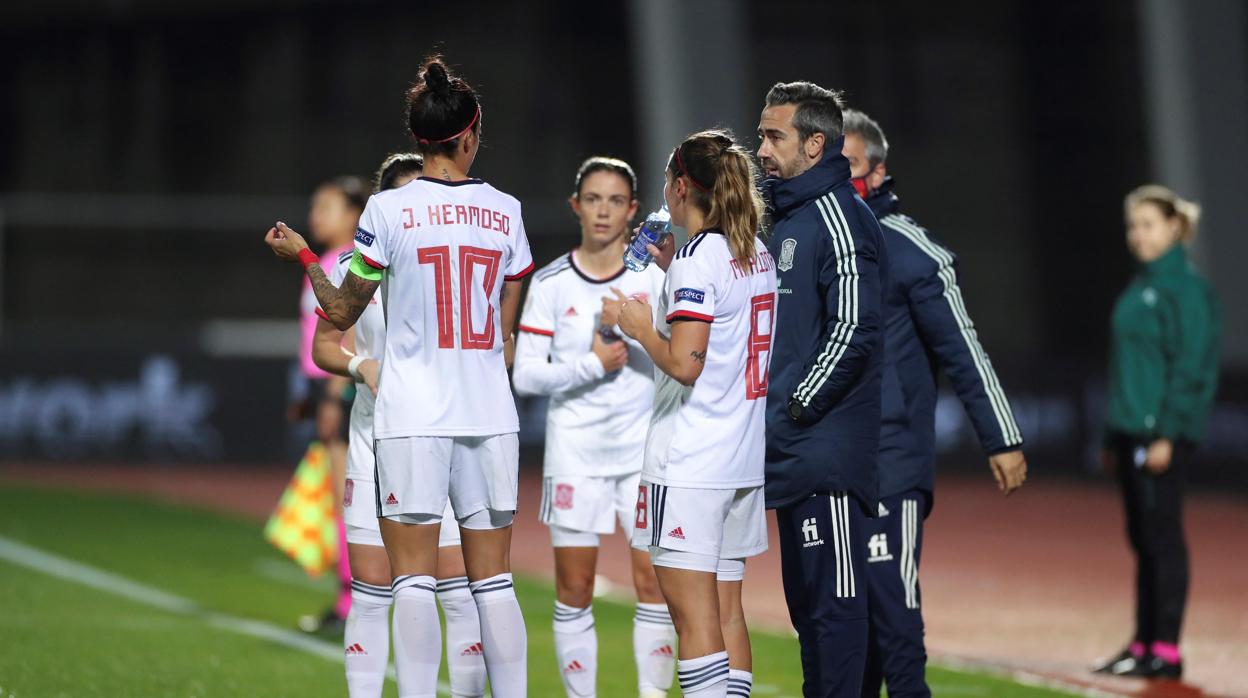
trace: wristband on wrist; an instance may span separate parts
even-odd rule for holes
[[[359,371],[359,367],[367,358],[356,354],[348,363],[348,371],[355,380],[357,382],[365,382],[365,379]]]
[[[319,263],[319,259],[309,248],[304,248],[299,251],[297,256],[305,271],[313,264]]]

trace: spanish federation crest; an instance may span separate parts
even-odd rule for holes
[[[791,269],[793,265],[795,250],[797,244],[796,240],[792,238],[788,238],[783,241],[781,247],[781,253],[777,264],[779,271],[787,271]]]

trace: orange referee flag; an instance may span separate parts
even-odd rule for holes
[[[312,576],[318,576],[336,563],[338,558],[338,535],[329,455],[322,443],[314,441],[310,445],[267,523],[264,532],[266,539],[293,559]]]

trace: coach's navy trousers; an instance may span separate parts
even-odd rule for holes
[[[816,495],[793,505],[777,509],[784,588],[791,620],[799,636],[804,677],[803,694],[806,698],[859,698],[867,656],[868,634],[868,585],[865,577],[866,517],[857,501],[843,492]]]
[[[878,518],[865,520],[867,535],[862,551],[866,561],[866,575],[869,591],[870,638],[862,697],[880,698],[882,681],[887,685],[889,698],[930,698],[931,693],[925,681],[926,656],[918,574],[924,519],[929,507],[929,495],[919,490],[911,491],[882,499]]]

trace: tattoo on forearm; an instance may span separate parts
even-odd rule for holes
[[[705,364],[706,352],[704,351],[700,352],[696,351],[692,351],[690,354],[697,362],[701,364]]]
[[[377,283],[362,278],[350,272],[346,275],[341,287],[334,287],[319,264],[313,264],[308,271],[308,276],[319,303],[334,325],[340,328],[354,324],[368,304],[377,287]]]

